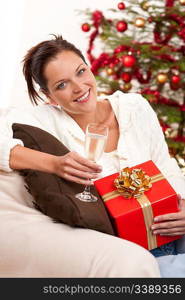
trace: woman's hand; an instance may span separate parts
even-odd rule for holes
[[[154,218],[154,221],[160,223],[153,224],[151,228],[152,228],[153,234],[165,235],[167,236],[184,235],[185,233],[185,199],[181,199],[181,197],[179,197],[179,205],[180,211],[175,213],[171,213],[163,215],[158,216]]]
[[[85,158],[84,158],[77,153],[75,152],[70,152],[63,156],[57,156],[55,157],[54,166],[54,173],[63,178],[70,181],[85,185],[90,185],[94,184],[90,181],[90,179],[94,179],[99,177],[98,172],[99,174],[102,170],[101,166],[100,166],[93,162]]]

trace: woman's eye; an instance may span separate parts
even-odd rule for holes
[[[78,73],[79,75],[85,72],[85,70],[87,69],[83,68],[79,70]]]
[[[62,89],[66,86],[66,82],[64,82],[60,83],[57,87],[58,89]]]

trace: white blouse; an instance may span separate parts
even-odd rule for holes
[[[185,179],[175,159],[170,157],[165,139],[156,115],[147,100],[138,94],[132,93],[123,93],[118,91],[113,94],[106,97],[110,103],[117,119],[120,133],[117,150],[110,153],[104,153],[98,163],[102,165],[103,169],[101,176],[106,176],[119,171],[121,168],[134,166],[149,160],[153,161],[168,180],[176,191],[185,199]],[[32,108],[28,108],[20,110],[11,108],[7,116],[1,119],[0,138],[0,169],[8,172],[12,171],[9,166],[9,159],[10,151],[15,145],[19,144],[23,145],[23,141],[12,138],[12,123],[20,123],[35,126],[47,131],[52,134],[62,142],[70,151],[74,150],[85,157],[84,148],[85,134],[76,122],[64,111],[58,107],[43,104]]]

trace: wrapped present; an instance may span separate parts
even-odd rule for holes
[[[105,204],[112,220],[119,237],[133,242],[138,244],[149,250],[156,248],[164,244],[177,239],[181,236],[167,236],[153,235],[151,228],[151,226],[154,222],[154,217],[159,215],[176,212],[178,211],[178,198],[176,193],[170,184],[152,161],[148,161],[146,162],[131,168],[124,168],[121,172],[110,175],[95,181],[94,184]]]

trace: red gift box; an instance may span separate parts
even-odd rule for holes
[[[152,234],[151,225],[154,223],[153,218],[156,216],[169,213],[173,213],[179,211],[178,206],[178,198],[176,193],[172,187],[152,161],[148,161],[128,169],[132,170],[135,169],[142,169],[151,179],[152,186],[149,190],[144,192],[143,196],[136,198],[133,197],[129,199],[124,197],[117,189],[113,181],[119,176],[119,172],[95,181],[94,184],[96,188],[103,200],[107,208],[108,212],[113,220],[113,224],[115,224],[115,228],[119,237],[133,242],[138,244],[149,250],[153,249],[174,240],[180,238],[180,236],[166,236],[154,235]]]

